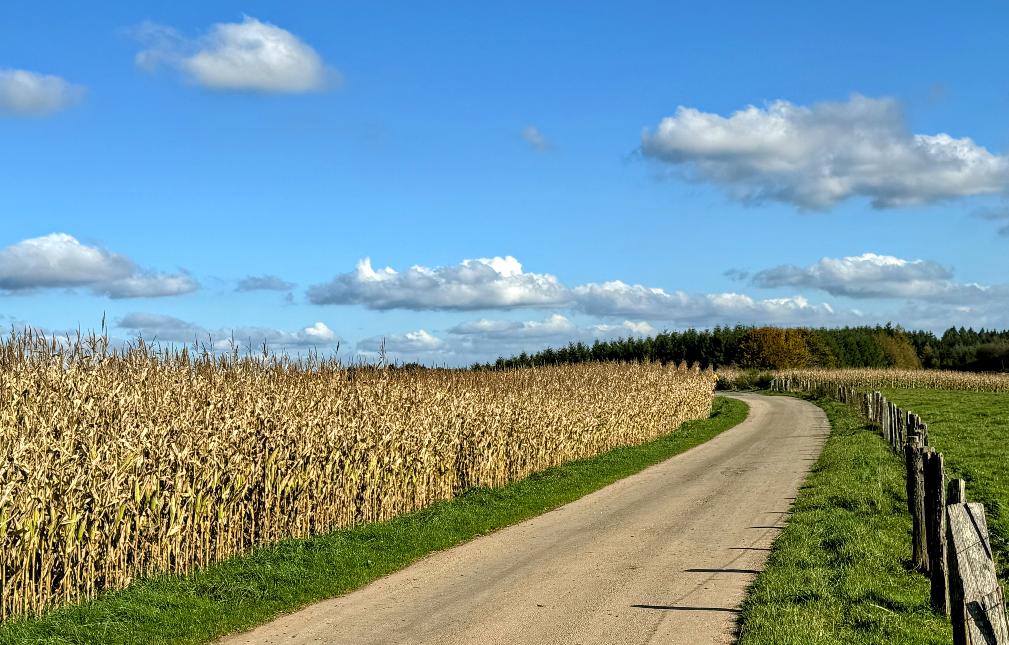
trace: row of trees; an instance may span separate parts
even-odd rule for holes
[[[667,331],[648,338],[626,338],[590,344],[578,342],[559,348],[549,348],[536,353],[498,359],[493,365],[481,366],[501,368],[595,361],[639,361],[700,363],[703,367],[736,366],[747,368],[848,367],[872,367],[937,368],[982,371],[1009,371],[1009,330],[1002,332],[951,328],[940,337],[928,331],[905,331],[900,326],[888,326],[835,328],[721,327],[705,330]]]
[[[978,331],[961,327],[947,329],[939,339],[930,332],[915,331],[908,334],[924,367],[952,369],[967,371],[1009,371],[1009,330],[998,331],[982,329]]]

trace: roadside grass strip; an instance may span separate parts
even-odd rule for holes
[[[854,410],[834,401],[816,400],[828,416],[832,429],[821,456],[798,494],[786,526],[774,542],[766,569],[758,576],[744,604],[740,620],[740,645],[898,644],[947,645],[950,640],[950,622],[930,611],[928,578],[909,570],[911,521],[907,511],[903,463]]]
[[[637,446],[619,448],[592,458],[555,467],[498,489],[475,488],[456,498],[386,522],[369,524],[306,539],[282,541],[182,577],[163,576],[139,581],[121,591],[106,594],[81,604],[57,608],[40,617],[20,619],[0,625],[0,644],[105,644],[204,643],[231,632],[248,629],[309,604],[346,593],[404,567],[425,556],[554,509],[698,445],[745,420],[749,408],[740,401],[717,396],[709,419],[688,422],[657,440]]]

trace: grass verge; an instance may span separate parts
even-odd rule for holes
[[[305,605],[351,591],[427,555],[551,510],[704,442],[745,419],[748,407],[740,401],[717,397],[710,419],[685,423],[678,430],[647,444],[616,449],[599,456],[552,468],[500,489],[474,489],[457,498],[387,522],[370,524],[307,539],[285,541],[224,562],[183,577],[161,577],[141,581],[124,590],[107,594],[82,604],[58,608],[40,617],[0,624],[0,643],[82,644],[87,643],[203,643],[230,632],[247,629]]]
[[[901,644],[947,644],[951,635],[948,621],[934,614],[928,606],[929,584],[926,578],[907,569],[910,552],[910,518],[907,512],[903,464],[853,410],[834,401],[818,400],[833,428],[820,457],[797,497],[786,527],[774,543],[766,569],[758,576],[743,606],[740,645]]]

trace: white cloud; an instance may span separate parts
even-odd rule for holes
[[[462,323],[449,329],[447,333],[470,344],[470,350],[476,344],[484,341],[497,347],[517,344],[526,348],[531,340],[538,347],[538,343],[565,344],[572,341],[586,341],[605,337],[610,338],[620,336],[646,336],[656,333],[656,329],[648,322],[626,320],[618,324],[601,323],[580,327],[562,314],[553,314],[543,320],[522,321],[481,319]]]
[[[339,82],[339,74],[326,66],[316,51],[291,33],[277,26],[246,16],[239,23],[215,23],[206,36],[191,41],[171,28],[149,22],[135,29],[136,36],[149,46],[137,54],[136,61],[141,68],[152,70],[164,62],[176,67],[190,80],[204,87],[224,91],[254,91],[270,93],[303,93],[323,90]]]
[[[5,113],[17,116],[43,116],[62,110],[79,102],[84,94],[84,88],[53,75],[45,75],[23,70],[9,69],[0,69],[0,114]]]
[[[549,142],[538,128],[532,125],[528,125],[521,132],[522,139],[532,148],[537,151],[542,152],[549,150],[551,146]]]
[[[604,324],[593,325],[592,330],[598,335],[609,336],[623,334],[629,336],[643,336],[641,337],[654,336],[659,331],[649,323],[645,321],[633,321],[627,320],[618,325]]]
[[[313,286],[308,289],[309,300],[316,304],[359,304],[375,310],[396,309],[425,310],[466,310],[557,305],[563,303],[568,296],[566,290],[553,275],[524,272],[521,265],[514,257],[467,260],[453,266],[430,268],[417,265],[400,273],[388,267],[378,270],[373,269],[370,258],[361,259],[354,272],[340,274],[328,283]]]
[[[326,348],[336,345],[342,339],[323,322],[317,322],[298,331],[286,331],[268,327],[248,326],[223,327],[212,329],[168,315],[136,312],[129,314],[117,321],[117,327],[142,336],[149,341],[158,341],[168,343],[207,343],[217,350],[229,350],[233,341],[240,349],[256,351],[266,344],[271,350],[282,351],[314,347]]]
[[[293,283],[286,281],[275,275],[264,275],[260,276],[247,276],[239,281],[236,290],[241,292],[262,290],[277,291],[288,291],[296,287]]]
[[[386,336],[376,336],[364,339],[357,343],[358,350],[367,353],[380,352],[383,348],[388,352],[393,354],[406,355],[428,354],[444,347],[446,343],[441,339],[436,337],[423,329]]]
[[[303,329],[302,332],[305,337],[318,340],[324,342],[332,342],[337,338],[335,333],[323,322],[317,322],[312,325]]]
[[[559,314],[554,314],[542,321],[512,321],[483,319],[462,323],[450,329],[449,333],[461,336],[480,336],[486,338],[505,338],[509,339],[524,338],[546,338],[574,334],[578,328],[567,318]]]
[[[834,295],[856,298],[900,298],[953,303],[980,302],[994,297],[1004,289],[954,282],[951,271],[935,262],[923,260],[908,260],[892,256],[866,253],[861,255],[838,258],[825,257],[810,266],[781,265],[755,273],[751,281],[757,286],[766,288],[787,287],[802,287],[818,289]]]
[[[1009,187],[1009,157],[994,154],[968,138],[956,138],[944,133],[932,135],[910,133],[898,104],[893,99],[876,99],[855,95],[844,103],[818,103],[807,107],[780,100],[761,108],[750,106],[727,117],[680,106],[675,115],[662,120],[655,131],[644,130],[641,143],[643,155],[685,169],[689,177],[721,185],[735,197],[749,201],[774,200],[793,204],[804,209],[824,209],[850,197],[866,197],[878,208],[925,204],[964,196],[1005,192]]]
[[[516,258],[508,256],[489,259],[465,260],[458,265],[431,268],[418,265],[400,273],[389,267],[375,271],[367,257],[359,262],[355,272],[337,275],[331,282],[309,288],[307,297],[315,304],[354,304],[377,310],[391,309],[460,311],[488,309],[561,308],[607,318],[623,317],[644,320],[660,320],[695,325],[723,323],[825,323],[839,317],[827,304],[815,305],[800,297],[757,300],[745,295],[730,293],[697,295],[612,281],[567,287],[551,274],[525,272]],[[496,322],[495,325],[508,325],[506,329],[479,328],[491,324],[480,320],[453,329],[460,333],[472,332],[517,331],[516,322]],[[540,327],[530,324],[523,328],[527,334],[535,333]],[[559,318],[541,324],[560,324]]]
[[[151,297],[161,297],[182,295],[196,291],[199,287],[199,283],[186,272],[180,272],[175,274],[157,273],[138,273],[114,282],[94,285],[93,290],[97,293],[103,294],[115,299]]]
[[[596,340],[604,340],[622,337],[640,337],[655,334],[656,330],[647,322],[626,320],[616,324],[592,324],[581,327],[562,314],[553,314],[542,320],[511,320],[479,319],[461,323],[437,335],[424,330],[367,338],[357,343],[358,356],[366,360],[374,360],[380,355],[383,345],[388,359],[403,362],[418,362],[440,365],[463,365],[494,360],[498,357],[539,351],[549,346],[558,347],[573,342],[591,343]]]
[[[42,237],[27,239],[0,250],[0,290],[15,292],[51,288],[88,288],[95,293],[115,298],[159,297],[185,294],[197,290],[200,284],[185,272],[171,274],[141,270],[130,258],[96,247],[85,245],[66,233],[54,233]]]
[[[586,313],[601,316],[627,316],[650,320],[665,320],[687,325],[742,324],[816,324],[840,321],[840,317],[829,304],[813,304],[801,296],[759,300],[738,293],[688,294],[682,291],[668,292],[662,289],[629,284],[619,281],[581,285],[574,289],[579,308]]]

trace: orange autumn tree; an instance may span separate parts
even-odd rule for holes
[[[748,330],[741,344],[743,367],[769,369],[784,369],[804,367],[809,365],[811,354],[807,340],[807,330],[770,327],[759,327]]]

